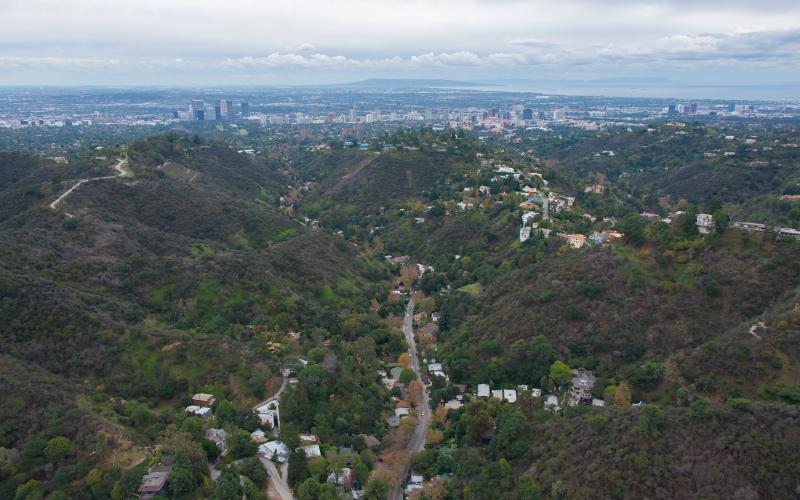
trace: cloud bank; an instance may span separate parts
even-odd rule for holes
[[[280,1],[230,0],[223,4],[209,0],[188,1],[122,0],[114,3],[98,0],[3,0],[0,5],[5,30],[0,31],[0,83],[258,83],[313,83],[354,80],[373,76],[487,79],[531,77],[568,78],[598,78],[620,76],[684,76],[706,80],[732,78],[741,80],[798,81],[800,75],[800,3],[780,0],[753,2],[741,0],[720,1],[654,0],[632,4],[621,0],[572,2],[505,0],[372,0],[306,1],[300,10]]]

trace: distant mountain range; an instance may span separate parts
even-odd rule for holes
[[[453,87],[484,87],[491,84],[453,80],[437,79],[397,79],[376,78],[347,83],[330,85],[330,86],[343,87],[374,88],[408,88]]]

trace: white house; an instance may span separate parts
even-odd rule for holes
[[[492,390],[491,393],[491,397],[495,399],[499,399],[502,400],[503,398],[503,390]]]
[[[714,224],[713,215],[709,214],[701,213],[696,215],[696,223],[698,230],[699,234],[710,234],[714,228]]]
[[[272,457],[277,457],[277,462],[283,463],[287,461],[290,454],[289,448],[283,443],[279,441],[271,441],[258,446],[258,454],[268,459],[272,459]]]
[[[536,212],[530,211],[526,212],[522,215],[522,225],[527,225],[528,221],[532,220],[536,216]]]
[[[463,405],[461,401],[454,399],[453,400],[447,401],[444,406],[449,410],[456,410],[460,409]]]
[[[202,407],[195,405],[190,405],[185,408],[185,412],[199,416],[203,418],[206,418],[212,414],[211,408],[206,407]]]
[[[516,390],[510,389],[506,389],[504,390],[503,391],[503,399],[509,402],[509,403],[513,403],[516,402],[517,398],[517,394]]]
[[[490,386],[487,384],[478,384],[477,389],[477,396],[480,398],[486,398],[490,397],[491,393]]]
[[[527,226],[524,226],[520,228],[519,233],[519,240],[521,243],[526,241],[530,239],[531,232],[531,228]]]
[[[314,444],[300,447],[305,454],[306,458],[313,458],[322,456],[319,444]]]
[[[555,411],[561,410],[560,409],[559,401],[557,397],[557,396],[550,394],[552,395],[548,395],[545,401],[545,408]]]

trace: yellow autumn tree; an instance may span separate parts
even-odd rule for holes
[[[631,407],[631,395],[629,386],[623,381],[619,384],[614,392],[612,399],[613,404],[618,406],[627,407]]]
[[[407,352],[403,352],[399,357],[397,361],[400,366],[404,368],[408,368],[410,364],[410,357],[408,353]]]

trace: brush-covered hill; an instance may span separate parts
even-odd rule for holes
[[[0,446],[10,458],[2,468],[2,497],[14,497],[17,487],[29,481],[43,481],[47,489],[77,492],[90,469],[113,461],[127,467],[145,458],[144,447],[163,442],[158,436],[182,421],[180,408],[193,392],[209,391],[243,409],[272,392],[284,355],[294,349],[284,334],[301,326],[313,343],[341,335],[342,321],[351,314],[363,313],[386,296],[381,284],[389,275],[383,265],[367,258],[336,235],[312,230],[284,214],[274,203],[287,184],[281,175],[260,161],[222,145],[168,135],[132,143],[127,151],[113,150],[75,156],[67,167],[17,153],[3,156],[0,197],[0,346],[4,354],[0,386],[5,396],[0,431]],[[52,210],[47,205],[79,179],[115,174],[110,165],[127,154],[127,175],[84,183]],[[73,445],[57,460],[44,452],[48,441],[65,436]],[[120,477],[110,476],[100,482],[110,489]],[[267,349],[268,341],[285,347],[275,353]],[[342,395],[343,404],[358,391]]]

